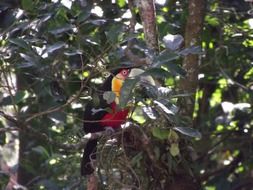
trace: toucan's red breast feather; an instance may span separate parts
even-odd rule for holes
[[[125,109],[117,111],[116,108],[116,104],[114,101],[111,105],[112,112],[110,113],[105,114],[103,118],[101,120],[100,125],[104,127],[106,127],[119,128],[126,120],[129,110],[127,109]]]

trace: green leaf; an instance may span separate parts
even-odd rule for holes
[[[170,134],[170,131],[166,129],[154,128],[152,128],[152,132],[153,136],[161,140],[163,140],[167,139]]]
[[[184,41],[184,38],[182,36],[178,34],[174,35],[170,34],[167,34],[167,35],[163,37],[163,41],[165,45],[166,48],[171,50],[174,51],[180,48],[182,45]]]
[[[59,49],[65,46],[66,44],[63,42],[56,42],[56,43],[47,47],[45,51],[46,53],[50,53],[54,52],[54,51]]]
[[[208,15],[205,17],[205,21],[212,26],[215,26],[213,27],[218,26],[219,26],[220,23],[218,18],[217,17],[213,17],[213,16]]]
[[[151,108],[153,107],[145,106],[143,108],[142,106],[143,113],[149,117],[149,118],[153,120],[157,119],[158,113],[153,109]]]
[[[154,58],[154,62],[153,67],[159,67],[164,64],[171,61],[178,59],[180,56],[177,54],[173,52],[169,51],[163,51],[163,52],[159,54],[159,55]]]
[[[39,146],[32,148],[33,151],[38,153],[44,157],[45,158],[49,158],[49,154],[47,150],[42,146]]]
[[[170,149],[170,154],[175,157],[175,156],[179,155],[180,151],[179,148],[178,143],[172,143]]]
[[[175,75],[179,75],[183,77],[186,75],[186,71],[179,65],[174,63],[167,62],[162,65],[166,67],[172,72],[171,73]]]
[[[181,56],[178,54],[174,53],[170,51],[164,51],[154,59],[154,62],[153,67],[157,68],[158,67],[163,66],[167,67],[172,74],[176,75],[185,76],[186,72],[184,71],[180,65],[170,62],[177,59]],[[163,74],[165,74],[164,71]],[[167,76],[169,77],[168,74]]]
[[[172,89],[167,87],[160,87],[156,90],[158,90],[158,97],[161,97],[159,98],[164,97],[170,97],[172,94]]]
[[[127,104],[129,100],[132,95],[132,91],[136,85],[139,80],[140,79],[137,78],[133,79],[127,79],[125,80],[120,92],[119,104],[121,108],[124,108]]]
[[[72,30],[73,26],[68,24],[65,25],[60,27],[59,27],[55,29],[50,30],[49,32],[55,35],[58,35],[62,33],[66,32],[70,30]]]
[[[143,153],[141,152],[138,153],[138,154],[134,156],[131,160],[131,164],[134,165],[139,165],[139,164],[141,161],[143,157]]]
[[[22,0],[21,3],[23,9],[29,11],[33,10],[34,9],[33,0]]]
[[[200,138],[202,137],[201,133],[197,130],[193,128],[187,127],[174,127],[173,129],[185,135],[196,138]]]
[[[172,130],[170,130],[170,133],[168,137],[170,142],[178,142],[179,138],[178,134],[174,131]]]
[[[17,104],[21,102],[28,97],[28,92],[26,91],[19,91],[15,94],[14,99],[15,104]]]
[[[85,12],[85,10],[83,11],[78,15],[77,20],[78,23],[82,22],[86,20],[90,17],[91,13],[91,12],[86,10]]]
[[[48,113],[48,118],[52,121],[57,124],[61,123],[64,124],[64,122],[66,119],[66,114],[61,112],[54,112],[49,114]]]
[[[35,62],[34,58],[29,55],[21,53],[20,52],[20,56],[25,60],[30,63],[34,63]]]
[[[116,97],[116,94],[114,92],[110,91],[107,91],[103,93],[103,99],[106,100],[107,103],[110,104],[115,101]]]
[[[159,78],[162,79],[166,78],[171,77],[171,74],[167,71],[161,68],[150,68],[145,71],[145,72],[140,75],[141,76],[151,76],[155,78]]]
[[[121,41],[123,34],[124,34],[122,25],[118,24],[115,24],[111,26],[108,32],[106,32],[106,35],[109,41],[113,44],[118,42]]]
[[[31,50],[30,46],[29,46],[25,40],[21,38],[15,38],[13,39],[9,39],[9,43],[10,42],[18,46],[27,50]]]
[[[117,3],[121,9],[123,7],[126,5],[126,1],[124,0],[117,0]]]
[[[159,101],[156,100],[153,102],[167,114],[172,115],[174,115],[174,112],[169,109],[169,108]]]
[[[185,56],[189,54],[201,54],[202,51],[200,46],[193,46],[186,48],[179,52],[177,53],[180,55]]]
[[[4,98],[3,99],[0,104],[1,105],[15,105],[21,102],[27,98],[29,97],[29,93],[26,91],[18,91],[13,97],[9,96],[8,96]]]

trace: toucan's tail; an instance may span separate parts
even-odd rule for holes
[[[96,153],[95,155],[97,143],[97,139],[93,139],[95,140],[90,140],[88,141],[84,150],[84,151],[81,163],[81,175],[88,175],[93,173],[94,172],[94,168],[92,167],[91,160],[96,159]]]

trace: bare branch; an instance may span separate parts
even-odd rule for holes
[[[18,120],[16,119],[15,118],[15,117],[5,113],[6,112],[0,111],[0,116],[1,116],[7,120],[15,124],[16,126],[18,124]]]

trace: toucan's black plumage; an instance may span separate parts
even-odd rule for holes
[[[103,98],[103,92],[108,91],[112,91],[112,84],[113,80],[117,75],[122,72],[126,72],[126,78],[129,73],[131,69],[118,69],[114,71],[113,71],[111,75],[106,79],[102,86],[99,90],[99,98],[100,100],[99,107],[96,108],[102,110],[100,111],[94,112],[93,107],[94,109],[94,105],[91,102],[87,104],[85,109],[84,116],[84,121],[83,128],[85,133],[93,133],[105,130],[105,126],[109,127],[118,128],[124,121],[119,122],[113,121],[119,119],[125,120],[128,112],[128,110],[118,110],[113,113],[115,115],[113,115],[105,110],[105,108],[111,108],[112,110],[116,110],[115,107],[116,103],[108,104]],[[84,150],[83,157],[81,163],[81,175],[87,175],[92,174],[94,170],[90,161],[96,159],[96,150],[98,139],[93,139],[88,141]],[[99,120],[103,120],[104,118],[104,122]]]

